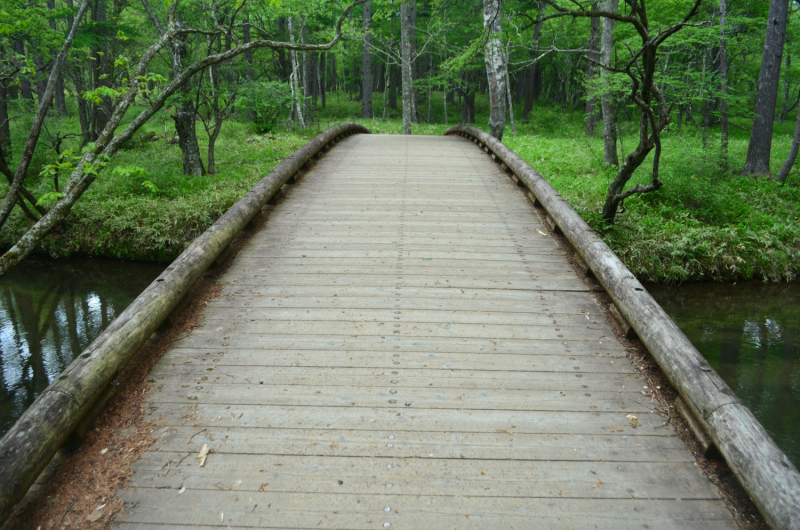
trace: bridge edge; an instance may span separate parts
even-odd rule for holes
[[[566,238],[607,292],[618,309],[656,360],[662,370],[706,431],[771,528],[789,530],[796,521],[800,521],[800,505],[795,501],[800,495],[800,473],[758,421],[618,257],[543,176],[500,141],[476,127],[460,125],[449,128],[444,134],[469,138],[513,176],[516,183],[525,185],[533,195],[534,205],[543,207],[554,224]]]

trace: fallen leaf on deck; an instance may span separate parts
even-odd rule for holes
[[[209,453],[209,447],[207,444],[203,444],[203,445],[197,457],[201,460],[199,466],[199,467],[203,467],[205,465],[207,457]]]

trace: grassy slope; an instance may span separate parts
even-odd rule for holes
[[[699,134],[687,127],[680,133],[673,131],[665,136],[661,175],[665,185],[661,191],[628,200],[615,226],[605,226],[598,216],[612,172],[601,164],[602,143],[599,138],[584,138],[582,117],[543,107],[535,109],[530,124],[518,124],[517,137],[509,130],[504,141],[546,177],[603,237],[640,278],[664,282],[703,279],[791,279],[797,274],[800,261],[800,191],[794,174],[787,186],[779,186],[766,179],[740,177],[720,170],[715,149],[701,150]],[[154,197],[141,186],[141,182],[105,171],[78,204],[64,227],[42,244],[42,252],[58,257],[85,254],[131,259],[171,260],[255,183],[315,133],[316,127],[301,134],[281,132],[247,143],[254,133],[248,124],[228,122],[217,144],[218,174],[208,177],[183,177],[178,147],[162,140],[131,145],[114,158],[114,165],[142,165],[160,192]],[[356,120],[359,104],[333,98],[321,118],[322,126],[353,120],[362,122],[376,133],[400,134],[402,125],[395,115],[386,120]],[[788,150],[792,122],[777,126],[773,152],[773,170],[779,167]],[[731,168],[742,166],[747,145],[747,133],[734,129],[730,150]],[[17,211],[0,238],[0,244],[6,246],[25,229],[27,222]],[[53,189],[51,183],[34,176],[27,184],[37,196]],[[165,124],[172,131],[168,116],[152,122],[143,131],[164,135]],[[624,148],[630,150],[636,140],[634,124],[623,123]],[[445,124],[414,125],[415,134],[442,134]],[[33,174],[53,155],[42,145],[36,157]],[[441,94],[437,94],[432,111],[433,118],[443,122]],[[55,125],[64,132],[78,129],[75,120],[66,119]],[[478,100],[478,126],[487,122],[485,101]],[[15,146],[21,145],[25,122],[15,123]],[[634,183],[649,181],[647,167],[635,175]],[[375,94],[376,115],[382,112],[381,95]],[[459,120],[454,108],[450,109],[450,124]],[[718,137],[711,137],[709,145],[718,145]],[[204,133],[197,131],[205,151]]]

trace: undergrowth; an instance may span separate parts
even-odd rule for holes
[[[797,175],[790,175],[787,185],[779,185],[768,179],[739,176],[735,171],[743,165],[749,135],[744,131],[732,130],[728,170],[724,170],[717,147],[720,138],[710,135],[708,149],[701,148],[701,134],[686,124],[681,132],[674,124],[664,136],[661,170],[662,190],[627,199],[614,225],[605,224],[599,215],[614,169],[603,164],[600,131],[592,139],[584,136],[582,115],[536,106],[527,124],[517,117],[517,135],[508,123],[504,142],[545,177],[604,239],[640,279],[664,283],[698,280],[740,280],[757,278],[774,281],[795,279],[800,261],[800,192]],[[384,120],[381,94],[374,94],[375,119],[359,119],[360,103],[329,95],[327,108],[320,111],[307,130],[296,131],[282,124],[273,132],[258,136],[251,123],[226,122],[216,146],[218,174],[202,177],[182,176],[180,149],[167,141],[175,131],[166,113],[150,122],[119,153],[75,207],[67,221],[41,244],[38,252],[54,257],[85,255],[169,262],[267,173],[321,130],[346,121],[359,121],[377,134],[401,134],[400,109],[388,109]],[[45,135],[37,151],[26,185],[39,197],[53,190],[53,182],[37,176],[42,166],[53,161],[54,154]],[[441,93],[432,100],[431,119],[440,123],[413,124],[414,134],[440,135],[446,130]],[[791,122],[777,125],[771,166],[778,169],[791,143]],[[8,248],[31,224],[16,210],[0,236],[0,245]],[[636,123],[623,121],[621,152],[629,152],[636,143]],[[50,124],[48,134],[76,132],[80,128],[73,117]],[[480,96],[476,104],[478,126],[487,130],[488,104]],[[14,146],[21,145],[27,124],[24,117],[14,122]],[[650,158],[628,185],[650,181]],[[135,176],[113,168],[136,165],[146,171]],[[458,108],[450,105],[448,123],[459,123]],[[198,126],[201,152],[205,153],[206,143],[202,128]],[[77,151],[77,140],[69,139],[61,147]]]

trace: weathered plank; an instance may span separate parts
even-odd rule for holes
[[[593,530],[597,528],[640,529],[646,524],[648,528],[713,530],[731,528],[724,504],[708,500],[593,499],[535,498],[523,499],[501,496],[446,496],[432,497],[393,493],[393,488],[386,487],[386,494],[370,495],[254,492],[188,490],[179,498],[175,491],[165,493],[160,490],[144,488],[122,493],[132,508],[125,512],[125,520],[134,523],[193,525],[270,528],[332,528],[374,529],[384,527],[386,521],[394,528],[535,528],[561,530],[565,528]],[[339,484],[331,481],[332,488]],[[391,474],[384,475],[390,481]]]

